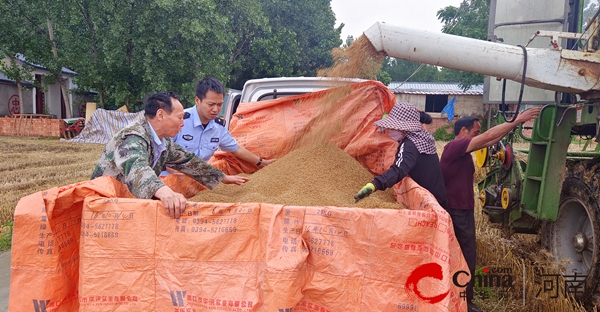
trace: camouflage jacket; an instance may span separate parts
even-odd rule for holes
[[[91,179],[104,175],[110,175],[128,186],[129,190],[138,198],[151,198],[158,189],[165,185],[158,176],[165,169],[166,165],[182,172],[211,189],[213,189],[225,177],[224,173],[172,141],[169,137],[162,139],[167,149],[162,152],[153,168],[154,154],[153,136],[148,122],[143,114],[139,119],[131,123],[117,133],[107,144],[92,174]]]

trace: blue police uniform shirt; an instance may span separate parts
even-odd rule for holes
[[[210,120],[205,129],[203,126],[195,106],[184,110],[184,125],[179,133],[172,140],[186,149],[194,153],[207,162],[218,148],[226,152],[233,152],[237,151],[239,147],[237,142],[231,135],[225,126],[216,122],[215,120]],[[160,176],[166,176],[170,174],[168,171],[162,171]]]
[[[203,126],[195,106],[184,110],[185,113],[189,113],[189,117],[184,119],[184,125],[181,131],[175,136],[174,141],[189,151],[193,152],[202,159],[207,162],[218,148],[226,152],[233,152],[237,151],[239,147],[237,141],[232,137],[227,128],[223,125],[218,123],[214,120],[209,121],[205,129]]]

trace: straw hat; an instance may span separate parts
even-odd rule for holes
[[[388,116],[374,123],[374,126],[405,131],[409,131],[413,132],[416,131],[423,130],[420,120],[420,113],[414,105],[405,102],[401,102],[394,105],[390,112]]]

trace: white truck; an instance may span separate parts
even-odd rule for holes
[[[245,103],[263,101],[318,91],[350,83],[366,81],[362,79],[338,78],[316,77],[278,77],[276,78],[264,78],[248,80],[244,85],[243,90],[229,89],[226,94],[223,106],[219,116],[225,120],[227,128],[229,126],[229,122],[234,113],[236,112],[239,105]]]

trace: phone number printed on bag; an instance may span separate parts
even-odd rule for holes
[[[119,230],[119,223],[105,223],[85,222],[81,222],[81,229],[80,236],[87,238],[119,238],[118,228]]]
[[[306,246],[308,247],[306,250],[306,248],[303,250],[307,251],[321,255],[328,256],[333,256],[334,254],[334,250],[332,249],[323,248],[317,247],[310,245]]]
[[[85,214],[82,219],[80,236],[82,237],[94,239],[118,239],[121,225],[118,221],[129,220],[133,220],[135,215],[133,210],[114,210],[110,211],[84,211]]]
[[[88,229],[97,230],[118,230],[119,228],[119,224],[117,223],[97,223],[83,222],[82,221],[81,226],[83,230],[90,230]]]
[[[73,237],[69,237],[71,236],[71,233],[67,232],[57,236],[55,236],[56,244],[59,252],[65,248],[73,243],[74,243],[74,241]],[[60,239],[57,237],[62,236],[64,237]]]
[[[175,232],[184,233],[188,232],[195,233],[219,234],[222,233],[233,233],[237,232],[238,217],[225,216],[223,217],[216,216],[214,217],[197,217],[176,219]]]
[[[176,223],[187,224],[191,223],[195,225],[220,225],[237,224],[238,221],[237,218],[211,218],[213,219],[207,218],[182,218],[177,220],[176,219]]]
[[[418,311],[418,309],[416,305],[411,303],[398,303],[398,309],[400,310],[417,311]]]
[[[327,239],[308,237],[306,241],[306,248],[303,248],[304,251],[307,251],[321,255],[328,256],[334,256],[334,246],[335,244],[333,240]]]
[[[214,234],[225,233],[233,233],[237,232],[237,228],[235,226],[223,227],[217,227],[219,226],[213,227],[191,226],[176,226],[175,229],[176,232],[180,232],[185,233],[185,232],[200,233]]]
[[[119,233],[117,232],[97,231],[99,232],[93,231],[81,231],[81,236],[88,238],[96,238],[94,239],[103,238],[110,238],[108,239],[116,238],[114,239],[119,238]]]

